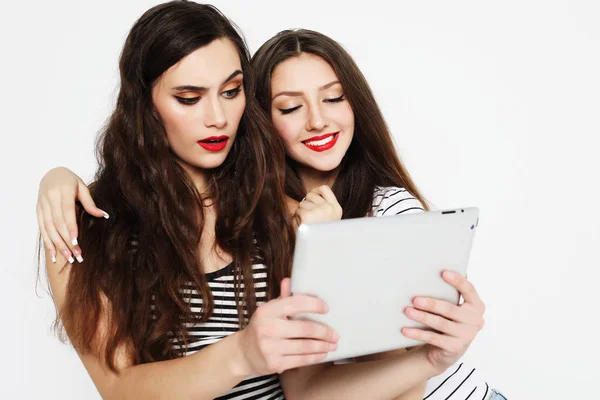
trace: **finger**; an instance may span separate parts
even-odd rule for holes
[[[109,219],[109,214],[103,210],[97,207],[89,191],[89,189],[82,180],[78,180],[77,197],[81,204],[88,214],[101,218]]]
[[[283,298],[290,297],[291,295],[291,291],[290,286],[291,288],[291,282],[290,278],[285,278],[281,281],[280,290],[280,294],[279,298]]]
[[[300,201],[297,212],[301,210],[312,210],[318,207],[317,206],[317,205],[309,200],[305,200],[301,202]]]
[[[335,195],[330,187],[326,185],[322,185],[312,190],[317,193],[328,203],[334,205],[339,204]]]
[[[480,317],[476,315],[473,311],[467,308],[457,306],[449,302],[437,299],[422,297],[417,297],[413,300],[413,304],[416,309],[436,314],[450,320],[461,323],[472,324],[476,323]]]
[[[327,202],[322,196],[314,192],[309,192],[306,196],[303,202],[303,203],[307,202],[311,202],[317,205],[324,204],[328,203]]]
[[[463,297],[465,301],[469,303],[474,307],[479,310],[483,311],[485,307],[482,301],[474,287],[472,283],[458,273],[451,271],[444,271],[442,275],[443,279],[448,283],[457,289]]]
[[[304,295],[296,295],[281,300],[282,304],[283,315],[288,316],[293,316],[302,313],[311,313],[324,314],[328,312],[328,307],[326,303],[316,297]]]
[[[321,300],[313,296],[299,295],[295,295],[287,297],[274,299],[260,305],[255,312],[255,316],[258,318],[280,318],[285,320],[285,318],[301,313],[308,313],[323,314],[328,311],[327,305]]]
[[[76,212],[75,199],[70,196],[64,196],[62,200],[62,214],[64,217],[64,222],[66,226],[67,231],[71,240],[71,248],[74,255],[80,264],[83,262],[82,252],[77,240],[78,236],[78,230],[76,220]]]
[[[78,245],[76,232],[70,232],[68,228],[64,217],[62,203],[62,199],[59,197],[54,197],[50,199],[50,205],[52,213],[52,219],[54,222],[54,226],[68,247],[72,254],[76,257],[79,262],[83,262],[83,259],[81,255],[81,251]]]
[[[281,364],[281,368],[278,372],[280,373],[287,370],[306,366],[317,363],[325,359],[328,353],[316,353],[318,354],[300,355],[292,355],[283,357],[283,360]]]
[[[409,319],[419,322],[438,331],[454,337],[458,337],[460,333],[460,324],[454,322],[443,317],[410,307],[407,307],[405,313]]]
[[[38,204],[36,211],[40,232],[45,249],[51,254],[53,264],[56,263],[56,251],[55,247],[49,237],[45,228],[43,218],[41,207]]]
[[[403,328],[402,333],[405,337],[429,344],[439,348],[450,353],[460,355],[464,352],[465,348],[462,344],[459,339],[450,336],[444,335],[438,333],[417,328]]]
[[[277,332],[279,337],[289,339],[299,339],[297,338],[312,339],[333,343],[337,343],[339,339],[339,334],[332,328],[326,325],[317,322],[305,320],[283,320],[277,324]]]
[[[298,339],[294,340],[282,340],[282,353],[284,356],[291,355],[301,355],[308,354],[325,353],[337,350],[338,346],[337,343],[332,343],[320,340],[302,339]]]
[[[52,218],[52,212],[49,203],[46,201],[42,201],[41,206],[43,214],[43,220],[44,226],[48,236],[55,247],[58,253],[62,254],[71,264],[75,261],[72,256],[70,249],[56,229],[54,222]]]

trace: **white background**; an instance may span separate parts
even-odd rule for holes
[[[350,51],[371,84],[393,132],[398,148],[412,175],[429,200],[439,208],[476,205],[482,214],[470,266],[470,277],[487,303],[486,326],[467,354],[488,381],[514,399],[570,399],[595,397],[600,376],[598,341],[598,300],[594,293],[600,281],[600,204],[598,142],[600,125],[600,3],[596,1],[478,1],[380,2],[304,1],[214,1],[242,29],[252,51],[279,30],[294,27],[312,28],[334,37]],[[54,312],[50,298],[42,290],[40,299],[35,294],[36,193],[40,177],[51,167],[64,164],[89,179],[95,170],[94,137],[111,110],[117,87],[117,60],[124,38],[135,19],[156,2],[139,0],[108,2],[11,2],[0,15],[1,65],[1,210],[3,276],[0,282],[1,330],[0,399],[68,399],[97,398],[96,391],[74,352],[54,338],[49,328]]]

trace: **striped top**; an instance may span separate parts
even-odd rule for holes
[[[214,310],[209,320],[203,323],[191,323],[187,325],[188,331],[188,346],[185,355],[190,355],[222,339],[227,336],[239,331],[239,323],[234,288],[234,269],[232,264],[221,269],[205,275],[214,300]],[[252,377],[243,381],[223,395],[216,399],[221,400],[229,399],[243,400],[266,400],[285,399],[280,384],[278,375],[272,375]],[[265,265],[257,261],[253,266],[253,275],[255,284],[257,306],[267,301],[267,270]],[[200,315],[202,304],[201,294],[190,285],[188,288],[184,289],[182,295],[189,300],[192,313]],[[184,349],[183,343],[174,338],[172,346],[176,349]]]
[[[481,379],[475,368],[461,361],[459,361],[448,369],[443,373],[428,380],[426,387],[424,400],[485,400],[489,394],[489,387],[487,383]],[[374,217],[420,212],[424,211],[423,205],[405,189],[396,187],[376,187],[374,194],[372,213]]]

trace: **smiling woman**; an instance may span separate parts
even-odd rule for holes
[[[306,173],[303,166],[307,164],[313,166],[310,170],[331,171],[337,167],[348,150],[354,135],[354,115],[351,107],[344,94],[342,86],[330,65],[321,58],[304,52],[297,57],[287,59],[275,67],[271,75],[272,109],[271,113],[274,125],[284,141],[288,156],[297,162],[298,174]],[[314,153],[321,153],[329,150],[327,158]]]

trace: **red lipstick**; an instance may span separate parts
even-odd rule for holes
[[[339,130],[338,132],[330,133],[323,135],[319,136],[315,136],[309,139],[302,141],[305,146],[310,149],[317,152],[322,152],[330,149],[334,147],[339,137]]]
[[[230,137],[224,136],[212,136],[207,138],[206,138],[197,142],[200,146],[206,150],[213,152],[217,152],[223,150],[226,146]]]

